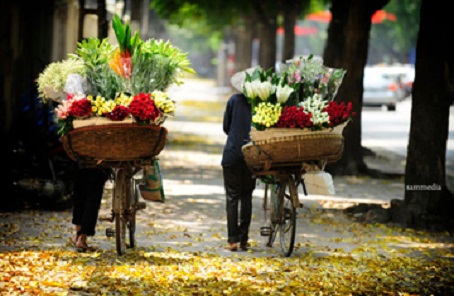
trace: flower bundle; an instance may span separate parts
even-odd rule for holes
[[[60,134],[64,135],[73,128],[73,120],[88,117],[103,117],[113,121],[122,121],[129,117],[139,123],[152,124],[161,124],[166,116],[174,115],[175,103],[164,91],[173,83],[181,85],[185,73],[192,74],[196,72],[191,68],[186,53],[182,52],[168,41],[151,39],[147,40],[142,40],[137,32],[132,36],[129,23],[123,23],[117,14],[112,19],[112,25],[118,44],[114,45],[109,43],[108,39],[88,38],[79,43],[74,54],[69,54],[68,59],[50,64],[39,76],[37,81],[40,97],[44,101],[51,99],[60,103],[55,110],[58,120],[61,125]]]
[[[59,133],[65,135],[72,127],[73,120],[78,119],[82,119],[94,116],[101,117],[105,117],[113,121],[122,121],[131,115],[135,122],[142,124],[159,123],[163,121],[166,116],[172,116],[175,109],[175,102],[165,93],[160,91],[156,91],[151,93],[140,93],[136,95],[119,94],[116,100],[108,100],[100,96],[93,97],[92,95],[85,96],[81,94],[73,95],[68,95],[66,99],[55,110],[58,121],[62,126]]]
[[[272,127],[291,128],[306,128],[314,130],[332,127],[350,120],[355,114],[352,109],[352,103],[338,103],[333,100],[341,83],[346,71],[342,69],[335,69],[324,66],[321,61],[310,56],[306,58],[302,57],[289,62],[283,71],[277,73],[257,67],[252,73],[246,73],[246,77],[243,83],[243,92],[252,108],[252,125],[258,130]]]

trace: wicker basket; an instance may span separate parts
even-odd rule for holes
[[[167,130],[164,127],[153,125],[121,124],[111,124],[113,125],[90,126],[78,128],[71,131],[66,135],[62,137],[63,146],[70,158],[79,161],[91,161],[95,160],[110,161],[132,161],[155,156],[159,154],[164,148],[167,134]]]
[[[306,161],[311,161],[322,160],[328,163],[336,161],[340,159],[343,151],[344,141],[342,134],[326,132],[327,133],[309,133],[297,136],[287,136],[280,138],[275,137],[271,140],[264,140],[248,143],[241,148],[246,162],[251,169],[255,171],[268,170],[277,167],[299,165]]]

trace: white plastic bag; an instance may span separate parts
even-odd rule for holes
[[[303,175],[306,187],[308,195],[334,195],[335,193],[333,181],[332,177],[329,173],[319,170],[313,170],[315,171],[310,171]]]
[[[80,94],[84,96],[83,84],[81,75],[77,74],[69,74],[64,88],[65,93],[70,94]]]

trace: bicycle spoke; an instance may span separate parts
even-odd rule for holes
[[[278,229],[279,231],[279,235],[282,254],[286,257],[289,257],[293,251],[295,239],[296,229],[296,210],[293,201],[294,197],[298,198],[293,177],[290,176],[289,178],[281,182],[281,189],[279,192],[279,202],[280,200],[279,209],[280,216]]]
[[[266,190],[270,189],[269,190],[269,193],[267,198],[266,207],[269,212],[267,216],[267,220],[265,224],[269,226],[269,233],[266,239],[266,246],[268,247],[272,247],[276,237],[278,223],[276,223],[277,204],[277,194],[278,186],[277,188],[275,184],[266,184]]]
[[[117,254],[122,255],[125,251],[126,247],[125,240],[126,227],[125,212],[126,206],[125,202],[126,198],[126,173],[124,169],[118,169],[115,173],[114,201],[115,224],[116,244]]]
[[[137,211],[136,207],[138,200],[138,198],[136,190],[136,181],[133,176],[130,180],[130,182],[129,197],[128,199],[129,203],[127,207],[129,210],[128,220],[129,242],[129,247],[131,248],[135,248],[135,237],[136,221],[136,217]]]

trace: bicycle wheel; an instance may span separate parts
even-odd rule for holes
[[[269,194],[267,197],[266,209],[270,210],[268,214],[267,224],[270,228],[269,234],[267,238],[266,245],[268,247],[272,247],[276,237],[278,222],[277,218],[276,218],[278,206],[278,199],[277,199],[279,187],[275,184],[270,184],[266,183],[265,191],[269,189]]]
[[[121,255],[125,252],[126,246],[125,238],[126,230],[126,225],[125,212],[126,206],[127,182],[126,171],[121,168],[116,170],[115,175],[114,198],[114,203],[113,207],[115,222],[115,228],[116,244],[117,254]]]
[[[128,192],[130,192],[129,197],[128,199],[127,197],[127,204],[126,204],[128,211],[128,216],[127,223],[129,234],[129,247],[131,248],[135,248],[135,241],[136,219],[137,207],[138,199],[136,183],[136,180],[133,175],[130,180]]]
[[[292,254],[294,246],[296,230],[296,209],[294,205],[294,198],[298,198],[297,191],[293,177],[289,176],[280,182],[280,187],[278,199],[279,203],[278,212],[278,224],[277,229],[279,233],[280,242],[282,254],[286,257],[288,257]]]

